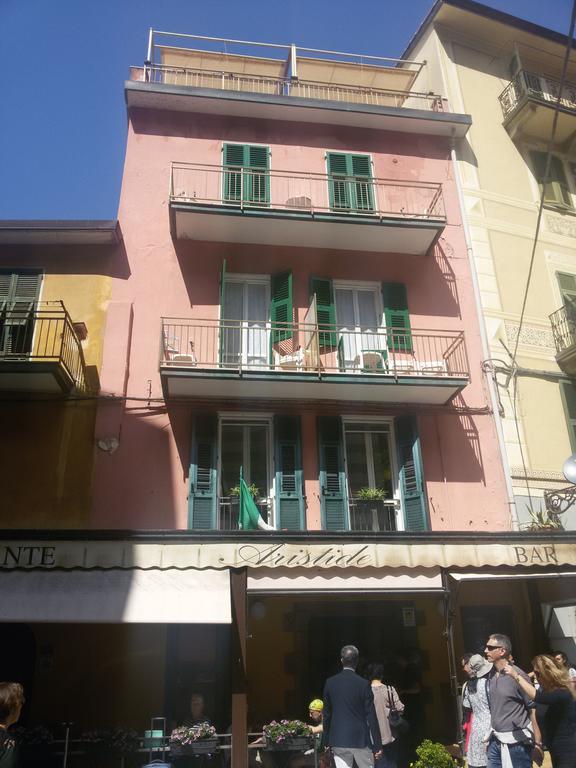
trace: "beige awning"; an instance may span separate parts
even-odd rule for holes
[[[254,594],[271,593],[306,593],[310,594],[321,593],[379,593],[400,592],[405,593],[439,591],[443,590],[440,568],[420,569],[416,568],[410,569],[364,569],[347,574],[337,569],[330,570],[320,569],[283,569],[248,569],[247,591]]]
[[[0,621],[23,622],[171,623],[231,623],[229,570],[151,570],[33,571],[19,570],[0,572]]]

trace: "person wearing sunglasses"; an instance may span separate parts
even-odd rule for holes
[[[507,666],[514,670],[514,674],[529,681],[528,677],[521,669],[511,664],[512,648],[510,638],[502,634],[492,634],[485,645],[485,657],[493,666],[488,679],[488,697],[490,705],[491,727],[487,751],[487,768],[532,768],[532,753],[535,746],[541,751],[542,746],[540,730],[536,721],[534,702],[504,670]]]
[[[552,656],[538,655],[532,661],[535,677],[540,682],[538,688],[528,682],[510,665],[506,665],[502,671],[513,679],[524,693],[538,704],[547,705],[547,710],[544,716],[544,730],[553,768],[576,768],[576,692],[567,670],[559,667]]]

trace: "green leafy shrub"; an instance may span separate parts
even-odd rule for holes
[[[255,484],[251,484],[247,486],[250,493],[253,499],[257,499],[260,495],[260,490]],[[240,493],[240,485],[233,487],[229,489],[228,494],[231,497],[239,497]]]
[[[364,487],[358,490],[356,495],[356,499],[361,500],[366,500],[370,501],[375,500],[382,500],[387,497],[387,493],[385,489],[381,488],[374,488]]]
[[[411,768],[457,768],[457,763],[448,753],[443,745],[426,739],[420,745],[416,751],[418,758],[416,762],[411,763]]]

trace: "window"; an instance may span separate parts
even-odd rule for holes
[[[270,336],[269,326],[270,310],[270,287],[268,278],[249,277],[226,275],[224,279],[221,314],[222,330],[220,359],[223,365],[233,367],[259,367],[267,365],[269,356]]]
[[[41,274],[37,272],[20,271],[14,272],[1,270],[0,275],[0,355],[28,354],[31,352],[34,327],[34,317],[33,310],[38,298],[40,288]]]
[[[365,353],[374,352],[381,354],[385,345],[383,336],[379,335],[381,312],[379,291],[373,288],[343,288],[335,287],[336,324],[340,338],[340,366],[347,370],[361,368]]]
[[[329,177],[329,196],[330,208],[334,211],[370,212],[375,211],[371,164],[371,158],[367,155],[360,155],[328,152],[327,157],[327,165]]]
[[[252,484],[258,488],[259,496],[265,499],[270,495],[270,479],[268,463],[268,458],[270,454],[269,445],[269,434],[270,428],[267,421],[256,421],[243,422],[232,420],[221,420],[220,451],[221,462],[220,485],[221,495],[230,496],[230,490],[238,486],[241,466],[243,472],[243,476],[248,485]]]
[[[561,392],[572,450],[576,453],[576,384],[569,382],[561,382]]]
[[[269,148],[265,146],[234,144],[224,144],[223,151],[224,179],[223,197],[225,202],[232,203],[246,203],[256,205],[268,205],[270,201]]]
[[[551,155],[548,176],[548,180],[544,186],[544,200],[545,204],[557,206],[573,208],[572,198],[563,162],[557,155]],[[543,185],[546,169],[547,157],[546,153],[538,151],[532,151],[531,154],[534,173],[542,194]]]

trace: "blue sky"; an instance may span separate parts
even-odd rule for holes
[[[247,0],[243,3],[223,0],[0,0],[0,28],[2,32],[2,119],[0,123],[0,219],[85,218],[115,218],[117,211],[126,134],[126,115],[122,88],[130,65],[143,65],[149,28],[229,38],[299,44],[304,46],[395,57],[399,56],[415,29],[432,5],[434,0],[369,0],[353,4],[339,0]],[[488,0],[487,5],[567,34],[571,0]]]

